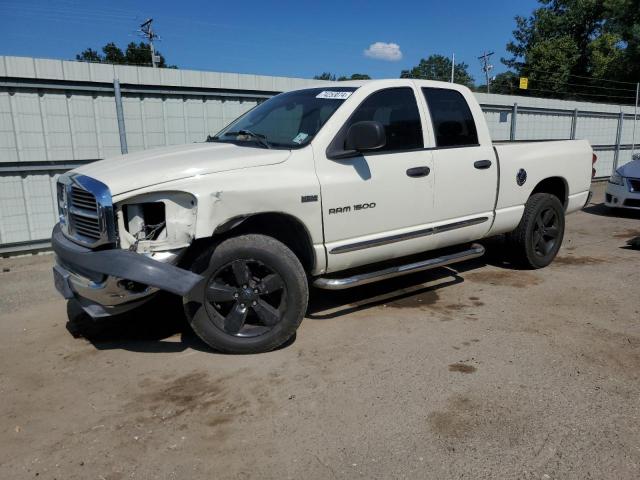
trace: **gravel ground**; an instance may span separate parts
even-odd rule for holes
[[[314,292],[308,315],[293,342],[276,351],[260,355],[232,356],[212,352],[185,327],[174,304],[168,301],[130,317],[97,324],[72,312],[69,322],[66,303],[54,292],[51,277],[52,254],[0,259],[0,465],[0,478],[81,479],[169,478],[184,479],[287,479],[417,478],[640,479],[640,295],[640,252],[623,248],[627,239],[640,235],[640,214],[607,212],[600,204],[593,204],[584,211],[569,217],[564,245],[554,265],[540,271],[517,271],[500,262],[501,242],[491,242],[486,259],[343,292]],[[602,201],[603,184],[597,186],[596,202]]]

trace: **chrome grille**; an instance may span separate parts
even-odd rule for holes
[[[100,240],[102,233],[100,215],[96,199],[93,194],[74,185],[70,190],[69,220],[71,232],[95,240]]]
[[[108,244],[117,245],[117,238],[115,228],[115,220],[110,192],[107,186],[96,180],[82,175],[68,174],[60,177],[58,187],[58,197],[60,216],[60,224],[63,232],[70,238],[78,243],[94,248]]]
[[[79,208],[87,209],[93,211],[97,211],[97,203],[94,195],[87,191],[79,188],[75,186],[71,186],[71,197],[72,205]]]
[[[77,212],[72,211],[70,216],[71,218],[72,230],[82,235],[98,240],[101,236],[101,231],[99,219],[97,218],[86,216]]]

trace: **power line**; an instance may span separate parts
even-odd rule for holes
[[[129,22],[132,17],[131,13],[123,15],[119,13],[128,11],[115,9],[107,10],[104,7],[99,10],[86,10],[83,6],[81,12],[65,9],[64,12],[57,8],[51,5],[49,11],[43,5],[38,7],[17,3],[19,4],[6,4],[6,5],[23,9],[33,8],[32,12],[7,12],[12,15],[17,15],[23,13],[25,17],[32,19],[37,12],[38,19],[44,19],[46,14],[51,15],[50,19],[59,21],[81,23],[91,20],[99,19],[103,20],[105,16],[113,16],[110,21]],[[204,20],[200,17],[196,18],[183,17],[171,15],[172,26],[178,23],[189,28],[190,33],[196,25],[201,25],[207,27],[213,27],[244,31],[255,32],[253,28],[214,22]],[[261,33],[279,37],[286,42],[291,44],[291,39],[313,40],[361,48],[361,43],[355,41],[351,42],[343,41],[339,41],[332,37],[311,37],[307,34],[298,34],[284,33],[280,31],[265,29],[261,29]],[[75,5],[81,6],[72,2],[66,2]],[[202,33],[207,33],[206,29]]]
[[[560,80],[537,78],[536,77],[535,82],[550,83],[557,85],[564,86],[570,86],[579,88],[592,89],[596,89],[608,91],[614,91],[622,92],[635,93],[635,89],[623,89],[619,88],[602,86],[595,85],[575,84],[577,83],[564,82]]]
[[[598,81],[614,83],[631,85],[635,86],[637,82],[632,82],[601,78],[582,76],[580,75],[568,74],[567,77],[579,78],[588,80],[593,81]],[[559,72],[552,72],[543,70],[535,69],[528,67],[525,65],[518,67],[527,71],[548,74],[555,75]]]
[[[529,87],[526,91],[545,93],[551,94],[558,97],[571,97],[576,98],[583,97],[581,98],[589,97],[600,100],[600,101],[608,99],[623,99],[632,100],[636,97],[626,96],[621,96],[601,94],[591,93],[586,93],[567,91],[563,92],[541,88],[535,88]],[[517,95],[519,90],[516,85],[509,83],[511,94]],[[521,94],[524,94],[522,90]]]

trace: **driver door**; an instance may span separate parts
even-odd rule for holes
[[[411,254],[428,248],[429,236],[415,236],[417,231],[432,220],[434,183],[431,171],[433,167],[432,151],[424,149],[423,118],[418,106],[414,89],[410,87],[394,87],[377,91],[368,96],[356,109],[341,132],[346,132],[349,126],[360,121],[371,120],[381,122],[385,129],[386,144],[383,148],[344,159],[322,158],[315,164],[321,187],[325,243],[328,261],[327,271],[334,271]]]

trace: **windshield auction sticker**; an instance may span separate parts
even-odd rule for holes
[[[353,92],[347,91],[321,91],[316,97],[316,98],[327,99],[337,99],[344,100],[348,98],[352,93]]]
[[[300,132],[292,141],[297,144],[300,144],[306,140],[306,137],[307,139],[309,135],[307,133],[301,132]]]

